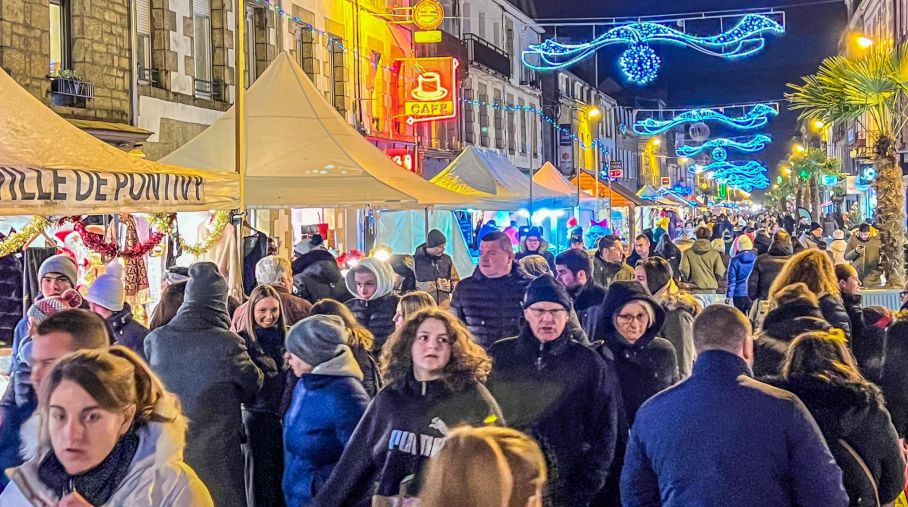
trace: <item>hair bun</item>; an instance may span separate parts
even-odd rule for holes
[[[67,305],[73,309],[81,307],[83,303],[83,297],[77,290],[73,289],[68,289],[61,294],[60,297]]]

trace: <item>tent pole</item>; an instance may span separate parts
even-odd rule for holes
[[[236,30],[236,62],[235,69],[236,73],[235,84],[236,93],[235,104],[235,163],[239,177],[239,192],[240,212],[245,213],[246,200],[245,177],[246,173],[245,160],[245,71],[245,3],[236,4],[235,20]]]

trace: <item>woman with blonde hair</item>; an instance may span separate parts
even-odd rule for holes
[[[398,303],[397,310],[393,318],[397,330],[400,329],[409,316],[424,308],[437,307],[437,303],[429,293],[422,291],[412,291],[403,295]]]
[[[38,457],[10,471],[11,482],[0,496],[0,506],[139,506],[143,505],[214,506],[205,486],[182,458],[187,424],[175,396],[165,391],[161,382],[138,355],[125,347],[117,345],[103,350],[84,350],[64,356],[55,365],[43,384],[40,438]]]
[[[425,463],[441,448],[450,428],[461,425],[480,425],[501,422],[499,406],[483,384],[491,370],[491,360],[459,320],[447,311],[437,308],[424,308],[409,318],[402,327],[392,335],[384,346],[380,362],[385,386],[372,401],[349,441],[333,473],[313,501],[312,506],[334,507],[341,505],[355,507],[371,505],[374,500],[379,503],[393,496],[415,496]],[[400,484],[408,476],[415,476],[414,491]]]
[[[382,387],[379,369],[375,359],[370,352],[374,343],[374,337],[371,331],[359,323],[350,309],[341,302],[330,299],[321,299],[312,308],[311,315],[332,315],[340,317],[348,331],[348,339],[347,344],[352,351],[354,357],[363,374],[362,385],[371,399]]]
[[[514,429],[497,427],[485,427],[479,428],[465,427],[453,430],[445,440],[444,446],[430,462],[425,480],[425,486],[420,497],[422,507],[538,507],[542,507],[543,489],[547,475],[544,457],[537,443],[530,437]]]
[[[905,478],[904,474],[905,466],[897,434],[878,388],[862,376],[848,347],[844,333],[837,329],[830,332],[812,332],[801,334],[791,343],[784,360],[780,377],[768,379],[771,383],[796,395],[805,405],[817,423],[836,461],[843,473],[843,482],[852,506],[867,505],[891,505],[903,490]]]
[[[547,274],[553,274],[550,269],[548,262],[545,258],[539,255],[529,255],[522,258],[518,261],[521,267],[534,278]]]
[[[776,306],[775,302],[776,296],[783,288],[795,283],[804,283],[811,292],[819,299],[820,307],[823,318],[833,326],[844,330],[847,337],[851,334],[850,320],[843,304],[833,264],[825,252],[812,249],[808,249],[795,254],[787,261],[769,289],[769,298],[771,306]]]

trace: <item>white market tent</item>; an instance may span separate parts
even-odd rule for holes
[[[507,211],[530,207],[530,187],[529,178],[498,153],[467,146],[459,156],[445,169],[430,181],[449,190],[473,198],[472,207],[487,210]],[[576,206],[576,194],[556,191],[540,186],[534,186],[532,202],[535,209],[545,208],[556,209]]]
[[[0,195],[0,216],[23,215],[63,215],[132,212],[194,211],[235,208],[238,204],[239,185],[237,175],[219,172],[201,171],[141,159],[106,143],[75,127],[21,87],[5,71],[0,70]]]
[[[578,188],[574,185],[550,162],[546,162],[534,175],[533,179],[535,183],[552,191],[564,194],[575,195],[574,205],[576,206],[576,197]],[[595,198],[587,192],[580,192],[580,207],[586,209],[591,209],[595,207]]]
[[[434,185],[397,165],[353,128],[346,121],[315,87],[309,78],[287,52],[282,52],[248,90],[245,97],[245,122],[247,137],[245,186],[247,207],[254,208],[356,207],[367,205],[389,208],[417,208],[443,204],[456,205],[469,203],[464,197]],[[197,137],[166,157],[165,161],[206,170],[235,169],[235,108],[233,107]]]

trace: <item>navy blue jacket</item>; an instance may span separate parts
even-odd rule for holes
[[[801,401],[794,395],[755,380],[744,360],[727,351],[702,351],[694,365],[692,376],[678,385],[655,396],[640,408],[632,430],[621,478],[622,504],[626,507],[724,505],[739,507],[810,506],[838,507],[848,505],[849,499],[843,487],[842,473],[830,452],[816,423]]]
[[[740,252],[731,259],[727,271],[727,288],[726,297],[730,298],[737,297],[749,297],[748,279],[754,267],[757,256],[751,249],[746,251]]]
[[[451,302],[451,310],[460,320],[464,322],[476,341],[486,349],[500,339],[516,336],[520,331],[520,323],[523,316],[522,304],[525,292],[532,279],[515,261],[508,275],[497,278],[486,278],[477,266],[473,275],[461,281],[455,288]]]

